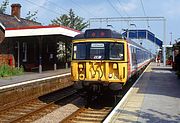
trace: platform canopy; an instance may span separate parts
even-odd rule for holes
[[[43,35],[41,36],[50,35],[61,35],[70,37],[74,37],[76,35],[81,33],[80,31],[72,29],[67,27],[61,26],[31,26],[33,27],[28,27],[12,28],[6,28],[5,31],[5,36],[6,38],[11,37],[18,37],[33,36],[39,36]]]
[[[163,42],[155,36],[156,35],[151,32],[147,30],[143,30],[139,29],[141,30],[137,29],[139,30],[128,30],[129,35],[128,33],[129,38],[134,39],[147,39],[152,42],[156,43],[158,46],[162,47]],[[127,31],[122,34],[122,35],[126,37],[127,37]]]

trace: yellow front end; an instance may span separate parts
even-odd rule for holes
[[[106,82],[118,82],[125,83],[127,80],[127,63],[120,62],[116,61],[90,61],[86,60],[88,61],[82,61],[80,62],[76,61],[72,61],[71,66],[71,72],[72,80],[75,81],[96,81],[101,82],[99,81]]]

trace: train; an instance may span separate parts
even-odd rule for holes
[[[88,29],[83,33],[79,34],[74,37],[72,41],[72,49],[71,72],[71,78],[79,88],[83,88],[89,92],[102,93],[108,90],[113,91],[117,91],[122,90],[125,84],[134,76],[146,66],[150,63],[153,58],[152,53],[140,45],[125,37],[124,37],[119,33],[110,29]]]

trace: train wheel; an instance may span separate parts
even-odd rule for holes
[[[114,97],[114,104],[115,106],[118,102],[117,103],[118,98],[116,94]]]
[[[115,105],[119,102],[122,97],[122,91],[120,90],[116,91],[115,90],[113,94],[114,98],[114,105]]]
[[[92,95],[88,93],[87,92],[86,102],[86,106],[85,107],[87,108],[91,106],[92,102]]]

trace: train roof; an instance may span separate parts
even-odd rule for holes
[[[123,39],[123,36],[119,33],[115,31],[113,31],[109,29],[88,29],[83,33],[79,34],[74,37],[73,40],[79,39],[83,39],[96,38],[112,38],[119,39]]]
[[[98,38],[110,38],[121,39],[125,39],[128,43],[140,48],[149,51],[143,47],[130,39],[125,37],[121,34],[115,31],[113,31],[110,29],[87,29],[86,31],[80,34],[76,35],[73,39],[73,40],[82,39]]]

